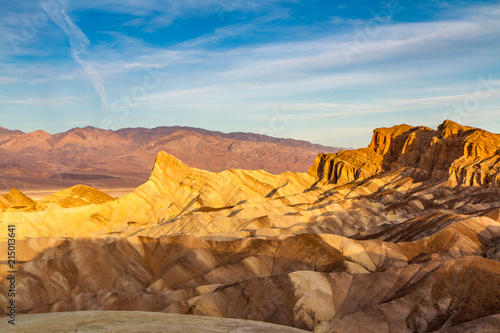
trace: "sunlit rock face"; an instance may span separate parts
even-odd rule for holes
[[[13,187],[10,192],[4,195],[0,196],[0,210],[5,210],[10,208],[17,209],[22,208],[31,207],[35,205],[35,201],[28,197],[18,190]]]
[[[263,171],[234,169],[216,173],[193,168],[164,152],[158,153],[150,179],[126,196],[116,199],[89,187],[73,187],[36,202],[15,191],[13,196],[30,204],[4,209],[0,214],[0,226],[17,225],[17,301],[19,313],[30,315],[69,311],[97,310],[138,311],[254,320],[317,332],[460,332],[498,328],[500,309],[500,193],[498,179],[499,135],[446,121],[436,130],[404,125],[375,130],[373,141],[367,148],[318,156],[309,173],[285,173],[274,175]],[[0,312],[5,314],[7,301],[7,265],[0,265]],[[7,260],[5,252],[1,252],[0,262]],[[109,323],[116,321],[110,311]]]
[[[456,184],[467,185],[482,185],[500,188],[500,135],[490,133],[480,129],[462,126],[451,121],[447,120],[435,131],[425,127],[413,127],[406,125],[375,129],[371,144],[366,148],[350,151],[344,151],[334,154],[320,154],[308,172],[317,177],[322,183],[344,184],[356,180],[360,180],[387,171],[399,170],[404,167],[410,168],[412,173],[417,175],[423,179],[435,181],[450,180]]]

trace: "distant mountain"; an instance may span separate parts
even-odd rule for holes
[[[156,154],[161,151],[165,151],[194,167],[214,172],[218,172],[228,169],[262,169],[276,175],[285,171],[306,172],[318,153],[335,153],[340,149],[292,139],[282,139],[251,133],[224,133],[189,127],[172,126],[151,129],[143,128],[128,128],[115,131],[98,129],[93,127],[75,128],[65,132],[52,135],[42,130],[26,133],[0,128],[0,188],[18,187],[24,189],[43,187],[65,187],[80,183],[101,187],[135,187],[148,179]]]
[[[0,144],[2,144],[6,142],[11,140],[17,136],[24,134],[23,132],[15,130],[9,130],[2,127],[0,127]]]

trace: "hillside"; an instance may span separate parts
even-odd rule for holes
[[[78,201],[65,201],[65,207],[26,212],[23,208],[0,211],[0,228],[15,222],[18,236],[18,309],[20,314],[45,314],[33,318],[42,322],[51,318],[47,313],[70,311],[139,311],[252,320],[282,325],[315,332],[439,332],[496,331],[500,312],[500,184],[498,176],[499,135],[447,121],[436,130],[405,125],[375,130],[373,140],[367,148],[319,155],[308,173],[285,172],[275,175],[262,170],[226,170],[218,173],[194,168],[166,152],[157,153],[150,179],[123,198],[112,200],[87,187],[67,190],[60,197],[76,193],[88,199],[85,205]],[[6,264],[0,267],[0,314],[6,311]],[[105,318],[106,312],[97,312],[98,318]]]

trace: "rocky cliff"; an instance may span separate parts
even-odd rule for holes
[[[474,185],[494,187],[500,187],[500,135],[491,133],[477,128],[462,126],[447,119],[436,131],[426,127],[412,127],[408,125],[401,125],[388,128],[381,128],[374,130],[372,141],[367,148],[348,151],[341,151],[335,154],[319,154],[308,172],[315,177],[319,183],[342,184],[363,179],[385,172],[407,168],[416,180],[425,180],[438,181],[449,180],[451,184],[460,185]]]

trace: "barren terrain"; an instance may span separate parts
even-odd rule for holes
[[[146,181],[150,175],[155,157],[160,151],[164,151],[180,159],[191,166],[210,171],[218,172],[228,169],[262,169],[272,173],[280,173],[286,171],[305,172],[312,163],[317,154],[323,152],[337,152],[339,148],[327,147],[303,141],[288,139],[278,139],[262,135],[247,133],[222,133],[195,128],[174,126],[150,129],[142,128],[131,128],[115,131],[98,129],[93,127],[77,128],[65,132],[52,135],[41,130],[28,133],[8,130],[0,127],[0,190],[9,190],[14,187],[23,191],[47,191],[51,193],[78,184],[85,184],[101,190],[133,189]]]
[[[89,186],[75,186],[37,201],[15,190],[0,199],[3,209],[0,215],[1,239],[6,240],[6,225],[16,224],[18,255],[17,298],[20,321],[27,317],[40,322],[51,319],[49,313],[71,311],[139,311],[252,320],[318,332],[441,332],[498,331],[500,308],[500,135],[446,121],[437,130],[403,125],[375,130],[371,144],[367,148],[318,155],[307,173],[287,172],[275,175],[262,170],[226,170],[218,173],[194,168],[168,153],[158,152],[150,179],[130,193],[117,199]],[[6,255],[0,259],[0,313],[6,311]],[[111,312],[108,326],[116,325]]]

